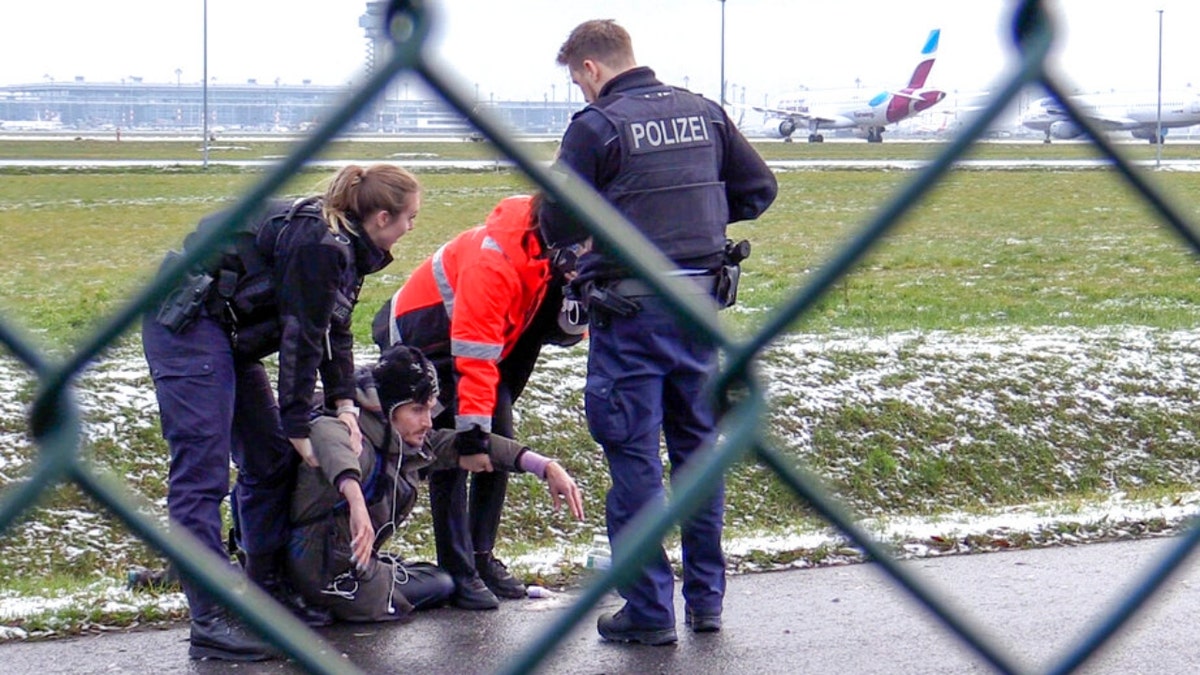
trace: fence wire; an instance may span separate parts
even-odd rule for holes
[[[727,356],[711,392],[724,408],[721,441],[673,488],[667,510],[642,514],[631,526],[627,541],[610,569],[585,588],[576,602],[499,672],[532,672],[609,590],[630,578],[677,522],[687,517],[708,495],[715,480],[737,462],[750,456],[770,469],[802,500],[850,539],[945,626],[998,672],[1024,672],[1012,655],[905,570],[822,486],[819,478],[771,445],[763,423],[767,409],[763,387],[752,374],[754,359],[844,276],[927,194],[1028,85],[1040,85],[1055,98],[1119,174],[1193,250],[1200,253],[1200,239],[1181,214],[1069,99],[1061,77],[1046,61],[1054,36],[1051,18],[1040,0],[1026,0],[1013,8],[1011,37],[1018,57],[985,108],[927,166],[913,176],[869,222],[747,340],[735,340],[676,279],[662,273],[673,266],[610,205],[580,180],[554,172],[521,148],[486,108],[477,110],[471,93],[426,45],[437,19],[435,6],[420,0],[392,0],[385,15],[384,29],[393,42],[391,52],[361,87],[350,93],[329,118],[237,201],[221,225],[155,278],[67,359],[57,363],[39,352],[6,317],[0,316],[0,342],[33,372],[39,382],[27,427],[39,450],[29,477],[0,493],[0,533],[5,531],[48,490],[61,483],[73,482],[122,521],[134,533],[168,557],[181,572],[200,583],[311,673],[360,673],[323,640],[179,528],[169,531],[148,515],[153,509],[114,478],[81,457],[82,423],[72,383],[149,308],[159,302],[191,266],[215,252],[224,240],[384,91],[399,73],[412,72],[466,118],[525,174],[587,226],[592,235],[610,246],[635,274],[661,294],[684,320],[719,345]],[[1079,668],[1132,617],[1188,556],[1200,541],[1200,528],[1190,527],[1098,626],[1046,668],[1047,673],[1069,673]]]

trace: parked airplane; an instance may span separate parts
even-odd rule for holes
[[[770,136],[790,142],[795,131],[805,126],[809,129],[808,142],[813,143],[825,140],[819,130],[854,128],[859,136],[870,142],[881,142],[885,127],[930,108],[945,98],[945,92],[926,87],[926,80],[933,65],[940,35],[940,29],[934,29],[930,33],[921,52],[920,59],[906,86],[894,91],[882,91],[872,95],[866,90],[857,89],[796,92],[783,96],[771,107],[752,107],[756,111],[765,113],[764,131]]]
[[[1134,137],[1154,143],[1158,119],[1158,94],[1152,91],[1147,93],[1115,93],[1074,95],[1069,99],[1078,106],[1083,114],[1102,129],[1109,131],[1130,131]],[[1035,101],[1020,121],[1025,127],[1045,132],[1044,143],[1050,143],[1052,139],[1073,139],[1083,134],[1083,129],[1069,119],[1062,104],[1050,96]],[[1162,93],[1161,122],[1164,139],[1168,129],[1192,126],[1200,123],[1200,91],[1184,90]]]

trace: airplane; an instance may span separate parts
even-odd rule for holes
[[[885,127],[929,109],[944,99],[947,93],[926,86],[926,81],[934,62],[940,36],[940,29],[934,29],[929,34],[907,85],[896,90],[867,94],[870,90],[854,89],[818,91],[803,91],[782,96],[772,107],[752,107],[755,111],[765,113],[764,130],[768,136],[791,142],[793,133],[799,128],[807,126],[809,143],[823,142],[822,129],[857,129],[857,135],[871,142],[881,142]]]
[[[1146,93],[1122,92],[1074,95],[1069,97],[1086,117],[1102,129],[1109,131],[1130,131],[1133,137],[1154,143],[1158,121],[1158,94],[1153,91]],[[1046,133],[1043,143],[1050,143],[1052,139],[1072,139],[1084,134],[1083,129],[1069,119],[1063,106],[1054,97],[1045,97],[1033,102],[1021,121],[1025,127]],[[1161,121],[1163,141],[1168,129],[1192,126],[1200,123],[1200,91],[1181,90],[1162,93]]]

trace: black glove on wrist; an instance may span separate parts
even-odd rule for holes
[[[490,434],[484,431],[477,425],[473,425],[470,429],[459,431],[456,435],[454,441],[454,447],[459,456],[486,454],[490,451]]]

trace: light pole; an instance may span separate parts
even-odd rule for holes
[[[725,92],[725,6],[725,0],[721,0],[721,34],[720,57],[720,101],[723,106],[726,103]]]
[[[208,81],[207,58],[207,0],[203,1],[203,28],[202,35],[203,48],[202,59],[203,63],[202,70],[202,115],[203,119],[202,124],[203,148],[203,167],[207,170],[209,155],[208,108]]]
[[[1162,51],[1163,29],[1163,9],[1158,9],[1158,26],[1159,30],[1158,51],[1157,97],[1156,124],[1155,142],[1156,144],[1156,168],[1160,168],[1163,142],[1162,129],[1162,115],[1161,111],[1162,101]]]

